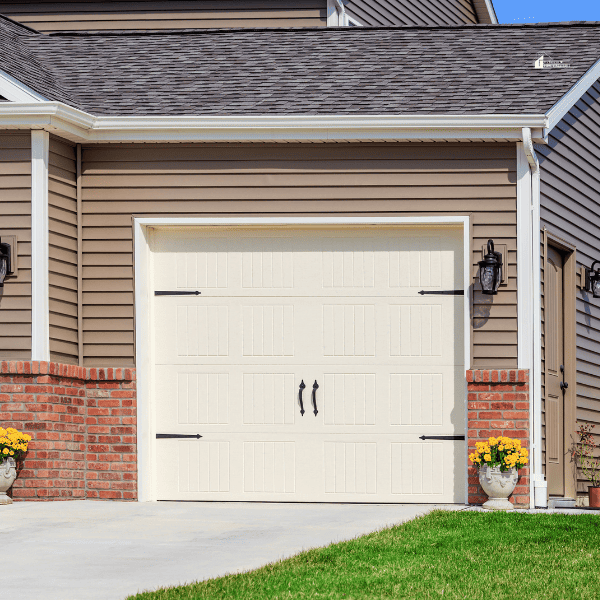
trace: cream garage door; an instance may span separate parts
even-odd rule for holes
[[[152,232],[154,393],[155,419],[155,479],[158,499],[353,502],[463,502],[465,498],[465,441],[429,438],[465,435],[464,403],[463,296],[418,293],[463,288],[463,244],[461,227],[415,227],[267,229],[216,228],[157,229]],[[303,388],[301,409],[298,391]]]

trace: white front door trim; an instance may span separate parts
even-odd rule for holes
[[[207,227],[224,226],[269,226],[274,227],[367,225],[463,225],[464,259],[463,271],[465,295],[464,312],[464,352],[465,370],[471,369],[471,324],[470,311],[472,291],[471,270],[470,220],[468,216],[412,217],[256,217],[240,218],[186,217],[150,217],[134,218],[135,317],[136,326],[137,405],[138,501],[153,501],[157,499],[152,467],[154,463],[155,435],[153,419],[152,389],[153,363],[151,336],[152,308],[150,283],[152,275],[151,253],[149,241],[153,227],[184,226],[203,226]],[[467,443],[465,443],[464,466],[465,470],[465,499],[467,496]],[[467,433],[467,413],[465,409],[465,433]],[[466,385],[464,398],[466,403]]]

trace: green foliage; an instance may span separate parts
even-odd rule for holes
[[[579,438],[579,442],[575,443],[572,452],[572,457],[579,462],[579,466],[584,476],[590,481],[592,486],[596,487],[600,486],[600,458],[595,456],[598,446],[592,432],[595,426],[594,424],[584,423],[580,423],[577,432]]]
[[[600,521],[596,515],[575,515],[433,511],[427,516],[353,540],[311,550],[247,573],[230,575],[185,586],[138,594],[127,600],[217,600],[334,599],[338,600],[393,599],[513,600],[519,598],[541,600],[560,599],[595,600],[600,594]]]

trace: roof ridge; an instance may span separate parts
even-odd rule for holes
[[[410,25],[388,26],[338,27],[266,27],[246,28],[242,27],[232,28],[197,28],[175,29],[128,30],[92,31],[60,31],[43,34],[53,37],[124,37],[160,35],[204,35],[220,33],[247,33],[265,31],[275,33],[279,32],[284,33],[292,32],[301,33],[324,33],[332,31],[341,32],[387,31],[404,30],[439,30],[476,29],[508,29],[568,27],[600,27],[600,21],[564,21],[562,22],[527,23],[480,24]]]

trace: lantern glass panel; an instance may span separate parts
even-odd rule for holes
[[[496,268],[493,266],[487,266],[482,270],[481,279],[482,289],[486,291],[491,291],[494,289],[495,277],[495,272]]]
[[[600,297],[600,274],[597,274],[593,280],[592,278],[592,292],[594,297],[596,298]]]
[[[0,287],[3,287],[5,278],[7,274],[8,266],[8,256],[4,254],[0,254]]]

